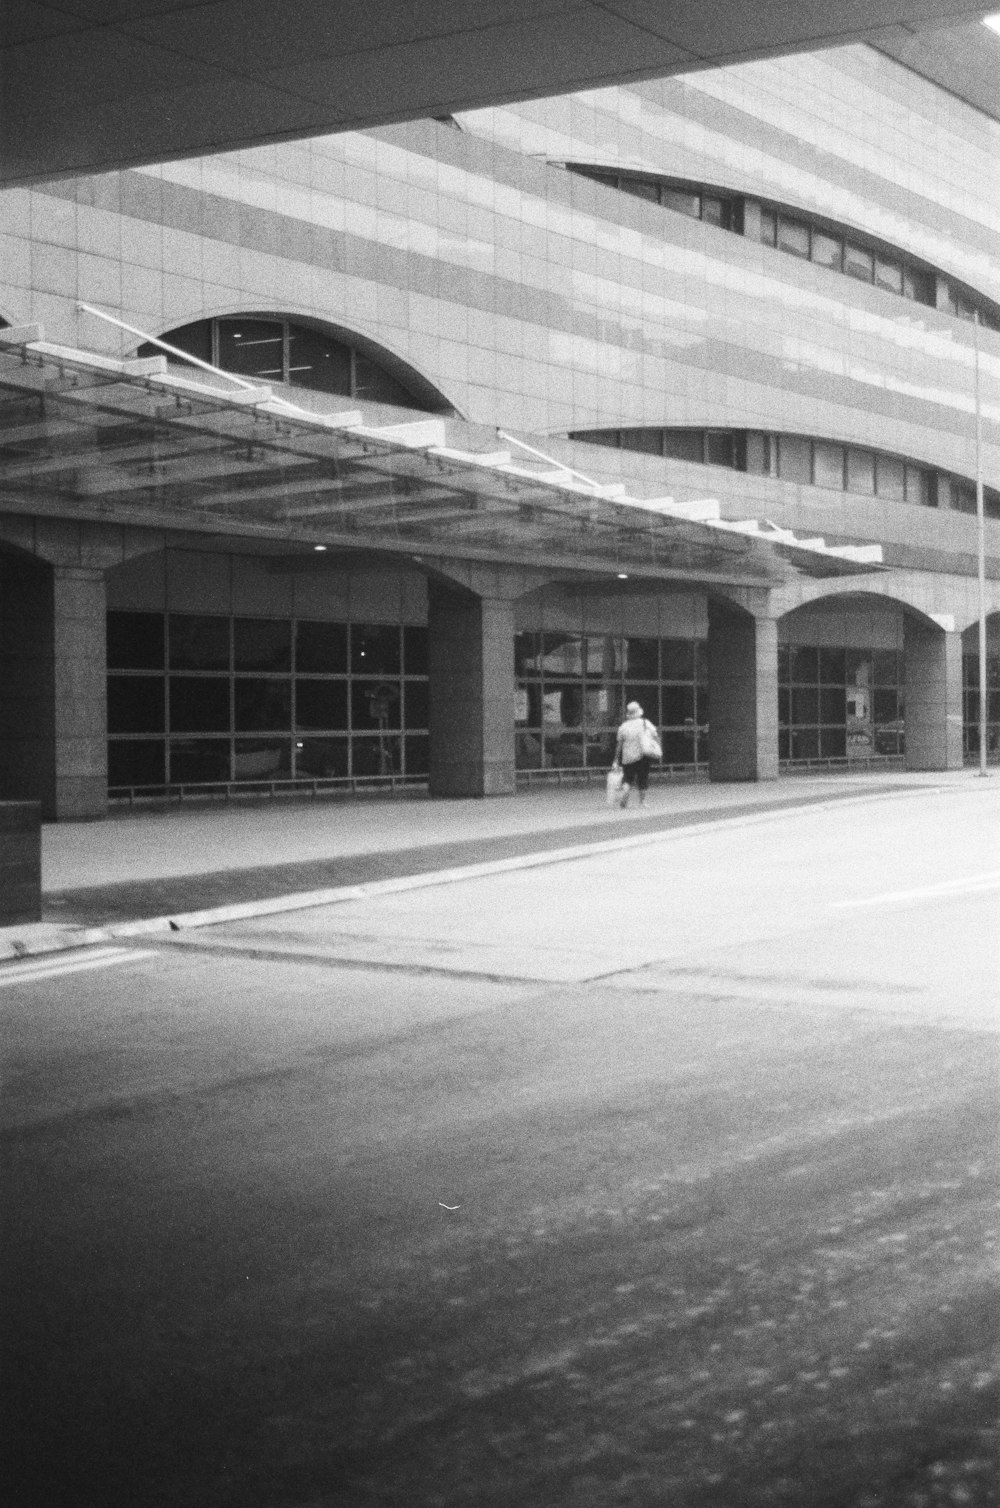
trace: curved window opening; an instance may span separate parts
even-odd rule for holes
[[[565,163],[569,171],[761,243],[843,275],[972,322],[976,315],[987,328],[1000,332],[1000,307],[940,272],[894,248],[858,234],[852,228],[803,213],[772,201],[763,201],[707,185],[657,175]]]
[[[428,382],[417,373],[370,344],[327,330],[278,317],[240,315],[202,320],[167,332],[161,339],[189,355],[237,375],[276,384],[287,384],[365,402],[380,403],[435,412],[454,412],[451,404]],[[139,356],[156,355],[160,348],[149,342],[139,348]]]
[[[735,429],[709,429],[664,427],[570,431],[566,438],[694,463],[721,466],[755,475],[864,496],[970,513],[976,512],[976,487],[969,479],[919,464],[908,458],[816,437]],[[1000,520],[1000,491],[984,487],[984,514]]]

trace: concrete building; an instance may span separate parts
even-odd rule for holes
[[[996,751],[1000,726],[1000,123],[982,86],[973,28],[948,50],[948,86],[881,50],[857,45],[301,141],[5,189],[0,199],[0,659],[0,797],[41,799],[48,817],[100,816],[109,800],[203,791],[425,783],[440,794],[504,794],[522,782],[605,769],[626,698],[637,697],[662,730],[666,767],[726,779],[768,779],[784,768],[895,762],[922,769],[957,768],[978,743],[975,398],[978,368],[991,625],[988,739]]]

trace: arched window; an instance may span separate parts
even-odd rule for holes
[[[231,373],[272,383],[284,383],[363,401],[389,404],[435,412],[451,412],[451,405],[432,385],[402,363],[374,347],[343,334],[294,322],[277,316],[236,314],[228,317],[202,320],[167,332],[161,339],[182,351]],[[140,356],[157,355],[158,347],[148,342],[139,349]]]

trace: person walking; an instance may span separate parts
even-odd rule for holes
[[[640,806],[644,805],[649,781],[650,768],[653,758],[662,758],[662,751],[655,727],[645,718],[642,706],[637,701],[630,701],[626,708],[626,718],[618,729],[614,765],[621,769],[623,782],[619,805],[626,808],[633,786],[637,791]]]

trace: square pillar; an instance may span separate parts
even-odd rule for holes
[[[904,672],[905,766],[912,770],[959,770],[963,765],[962,682],[962,636],[908,615],[904,621]]]
[[[104,573],[96,568],[53,567],[53,686],[54,722],[54,815],[56,819],[104,817],[107,809],[106,595]]]
[[[13,552],[0,554],[0,801],[38,802],[44,819],[55,817],[55,760],[53,686],[53,586],[51,566],[27,555]]]
[[[709,772],[712,781],[757,781],[778,778],[778,683],[777,620],[755,616],[710,598],[708,618]]]
[[[429,583],[430,794],[461,797],[513,794],[514,790],[514,619],[511,601],[482,597],[433,582]]]

